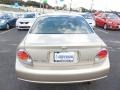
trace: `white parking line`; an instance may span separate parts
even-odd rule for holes
[[[119,50],[120,50],[120,48],[116,48]]]
[[[17,46],[19,44],[7,44],[13,46]]]
[[[14,29],[13,27],[12,29],[10,29],[6,31],[1,32],[0,35],[4,34]]]
[[[105,30],[97,27],[96,29],[106,34],[107,34],[110,33]]]
[[[102,32],[108,34],[109,32],[103,30],[99,30]]]
[[[109,42],[118,44],[119,45],[120,45],[120,41],[114,40],[116,41],[109,41]]]

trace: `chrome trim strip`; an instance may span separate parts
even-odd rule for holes
[[[108,76],[104,76],[99,78],[86,80],[76,81],[72,81],[60,82],[53,82],[49,81],[51,82],[47,81],[49,82],[45,81],[33,81],[20,78],[17,79],[27,82],[37,83],[50,84],[65,84],[69,83],[67,84],[72,83],[80,83],[85,82],[94,81],[105,78]]]

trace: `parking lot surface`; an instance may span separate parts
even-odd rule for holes
[[[15,58],[16,50],[17,46],[24,37],[26,35],[27,31],[23,30],[24,31],[18,31],[18,30],[14,28],[15,29],[0,31],[0,90],[119,90],[120,88],[120,84],[119,86],[120,80],[120,69],[119,71],[120,65],[120,31],[116,31],[104,30],[100,28],[95,28],[95,32],[101,37],[108,46],[110,55],[109,58],[110,56],[111,67],[110,72],[108,77],[104,79],[96,81],[90,84],[83,83],[71,84],[60,84],[62,85],[54,84],[50,85],[46,84],[47,85],[41,84],[37,84],[29,83],[17,80],[15,72]]]

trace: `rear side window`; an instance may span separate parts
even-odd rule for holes
[[[85,20],[85,19],[79,16],[51,16],[47,17],[44,17],[44,19],[40,20],[37,21],[32,28],[32,29],[31,33],[38,34],[82,34],[93,33],[92,29],[91,28]]]
[[[81,15],[86,19],[93,19],[92,15],[88,14],[83,14],[85,15]]]

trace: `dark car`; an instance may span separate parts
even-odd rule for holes
[[[0,16],[0,29],[7,29],[7,30],[13,27],[15,27],[16,21],[17,19],[12,16],[12,15],[4,13],[1,13]]]

